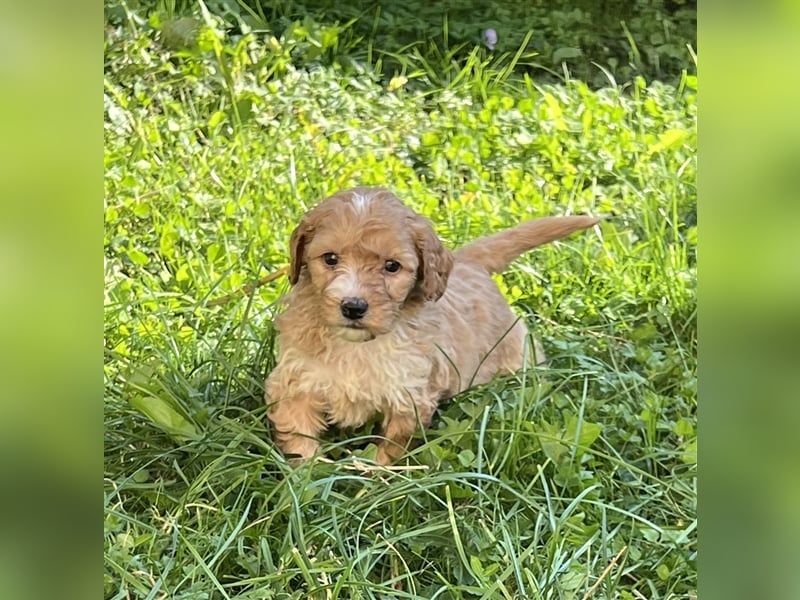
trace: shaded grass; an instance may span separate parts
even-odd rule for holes
[[[386,83],[399,73],[425,79],[426,85],[445,86],[453,73],[452,64],[462,64],[475,57],[497,66],[500,57],[518,52],[524,56],[517,69],[540,82],[561,82],[566,76],[582,80],[594,87],[605,87],[610,80],[628,84],[638,76],[677,84],[696,44],[696,2],[652,0],[559,0],[520,2],[513,0],[475,0],[471,2],[419,2],[391,3],[366,0],[344,3],[333,0],[283,0],[279,2],[209,0],[205,3],[225,31],[236,34],[252,31],[271,36],[290,45],[293,64],[303,67],[319,63],[351,69],[356,59],[365,61],[370,73]],[[162,1],[142,0],[126,4],[140,14],[164,22],[170,44],[180,44],[186,37],[186,15],[201,13],[195,0]],[[115,2],[106,6],[106,19],[115,24],[123,20],[126,11]],[[483,32],[493,28],[498,42],[491,51],[483,42]]]
[[[679,88],[653,83],[593,91],[579,81],[543,87],[474,61],[451,72],[446,84],[420,93],[328,68],[296,69],[287,56],[252,35],[234,39],[208,28],[195,52],[174,51],[160,44],[157,31],[131,25],[109,32],[106,44],[105,596],[109,598],[584,598],[692,598],[696,586],[695,145],[695,78],[685,76]],[[545,341],[551,365],[470,390],[442,407],[401,467],[364,472],[374,450],[369,430],[330,432],[323,449],[335,462],[316,462],[291,471],[273,447],[264,419],[263,380],[274,364],[273,316],[286,284],[283,278],[234,294],[286,264],[288,234],[302,212],[327,193],[355,184],[388,185],[416,209],[431,216],[451,246],[533,216],[573,212],[613,213],[600,227],[522,258],[498,283]]]

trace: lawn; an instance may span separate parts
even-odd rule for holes
[[[127,3],[107,0],[105,40],[105,352],[104,595],[110,599],[424,598],[668,599],[696,598],[696,242],[696,59],[674,39],[659,45],[645,18],[632,16],[620,31],[604,29],[593,43],[553,46],[561,31],[591,32],[592,16],[577,9],[551,11],[546,32],[508,31],[513,9],[488,21],[504,44],[491,51],[481,44],[480,23],[468,30],[463,12],[429,26],[439,33],[413,45],[407,39],[420,34],[408,17],[363,10],[357,2],[332,15],[332,3],[273,2],[268,13],[255,2]],[[583,212],[610,215],[599,227],[526,254],[498,281],[510,302],[544,340],[550,364],[470,390],[443,405],[402,463],[389,470],[358,468],[375,454],[372,430],[330,431],[323,444],[326,459],[291,469],[270,442],[262,385],[275,360],[273,320],[288,283],[279,271],[287,264],[289,235],[303,212],[327,194],[357,184],[386,186],[435,223],[440,236],[450,247],[536,216]],[[678,32],[666,16],[653,27]],[[630,54],[599,57],[599,47]],[[642,0],[648,11],[662,3]]]

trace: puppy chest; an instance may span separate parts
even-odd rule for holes
[[[387,355],[377,351],[364,352],[360,345],[356,345],[357,352],[340,352],[327,356],[305,357],[295,366],[293,379],[299,390],[317,396],[330,423],[345,427],[360,426],[378,412],[386,414],[415,413],[415,400],[425,393],[430,381],[431,364],[427,357],[415,354]]]

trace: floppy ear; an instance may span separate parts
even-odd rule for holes
[[[293,285],[297,283],[302,268],[305,264],[304,250],[306,245],[313,235],[314,227],[312,220],[306,214],[290,236],[290,265],[288,274],[290,283]]]
[[[430,223],[425,218],[418,216],[414,220],[415,240],[420,263],[418,270],[418,282],[425,300],[438,300],[445,292],[449,275],[453,265],[453,257],[451,251],[443,246]]]

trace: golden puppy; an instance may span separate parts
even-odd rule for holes
[[[316,437],[329,425],[359,427],[379,411],[383,416],[383,438],[375,458],[385,465],[401,456],[418,426],[427,427],[439,401],[500,374],[520,370],[527,357],[527,328],[509,307],[490,275],[501,272],[523,252],[597,223],[599,219],[587,216],[550,217],[533,220],[473,242],[453,252],[442,246],[429,221],[407,207],[387,189],[360,187],[332,195],[306,214],[291,236],[289,278],[294,287],[286,299],[286,309],[277,319],[279,362],[266,381],[266,395],[276,443],[285,454],[307,459],[320,448]]]

